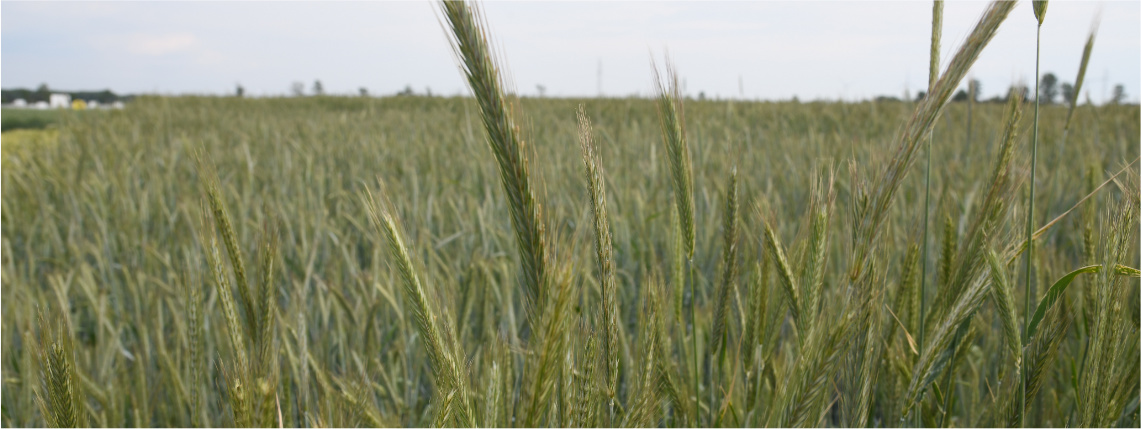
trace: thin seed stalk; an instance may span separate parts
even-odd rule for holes
[[[699,390],[700,386],[700,375],[698,361],[697,322],[695,314],[696,298],[696,284],[692,254],[686,261],[686,277],[685,281],[689,283],[690,295],[689,312],[691,329],[692,361],[693,377],[692,381],[694,396],[694,403],[695,423],[699,426],[701,421],[700,394]]]
[[[689,282],[691,295],[689,312],[692,327],[693,363],[693,384],[695,400],[695,421],[700,423],[700,405],[698,360],[697,335],[695,312],[696,298],[696,283],[693,260],[694,256],[695,238],[692,166],[685,134],[682,96],[676,72],[667,60],[666,66],[667,82],[663,82],[662,77],[655,64],[653,69],[658,101],[658,111],[661,124],[664,144],[667,150],[673,185],[674,194],[686,264],[686,272],[684,281]]]
[[[1033,256],[1034,208],[1035,186],[1035,177],[1037,157],[1038,129],[1040,96],[1039,91],[1040,77],[1039,79],[1041,20],[1039,20],[1036,37],[1035,100],[1035,105],[1031,155],[1030,185],[1027,218],[1027,252],[1025,260],[1025,297],[1026,307],[1025,320],[1029,321],[1031,318],[1034,298],[1031,288],[1032,262]],[[1027,385],[1029,380],[1024,373],[1022,382],[1020,412],[1021,417],[1020,421],[1021,427],[1025,427]],[[1024,327],[1023,338],[1024,344],[1029,342],[1028,325]]]
[[[929,224],[932,147],[934,124],[932,124],[930,133],[927,138],[924,200],[923,223],[922,233],[923,237],[919,291],[920,298],[918,340],[918,352],[922,355],[925,342],[925,324],[927,304],[926,287],[929,245],[929,239],[928,228]],[[933,4],[933,14],[930,53],[928,97],[933,97],[934,88],[938,79],[939,59],[939,51],[941,35],[943,1],[935,0]],[[916,414],[918,424],[922,425],[921,408]]]
[[[972,129],[973,109],[973,105],[975,101],[975,94],[977,90],[975,79],[971,79],[968,84],[967,118],[966,123],[966,141],[965,146],[967,149],[967,154],[969,154],[969,149],[971,146]]]
[[[929,244],[928,227],[929,223],[930,201],[931,143],[933,139],[933,135],[927,138],[927,158],[926,162],[923,222],[922,232],[923,240],[920,263],[919,294],[920,298],[919,313],[918,342],[917,346],[919,355],[922,356],[924,352],[927,311],[926,286]],[[922,407],[918,407],[916,413],[916,427],[922,427]]]

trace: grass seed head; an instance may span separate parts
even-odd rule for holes
[[[1048,0],[1033,0],[1033,9],[1034,15],[1040,27],[1043,24],[1048,4]]]

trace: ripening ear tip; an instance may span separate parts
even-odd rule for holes
[[[1034,14],[1038,22],[1039,26],[1041,26],[1044,20],[1045,15],[1048,4],[1048,0],[1034,0],[1033,3],[1033,8]]]

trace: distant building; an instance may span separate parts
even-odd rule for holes
[[[81,99],[77,99],[73,101],[72,100],[71,107],[73,110],[84,110],[88,107],[85,101]]]
[[[22,98],[18,98],[13,101],[12,106],[17,107],[25,107],[28,105],[27,104],[26,100]]]
[[[92,109],[101,108],[100,104],[98,100],[93,99],[88,101],[87,102],[87,107]]]
[[[48,102],[44,101],[36,101],[38,102],[34,103],[33,108],[40,110],[45,110],[50,108],[50,104]]]
[[[123,109],[125,105],[124,104],[122,101],[116,101],[111,104],[111,106],[112,108],[117,109]]]
[[[71,99],[70,95],[66,94],[60,94],[51,94],[49,100],[49,104],[51,108],[67,108],[71,107]]]

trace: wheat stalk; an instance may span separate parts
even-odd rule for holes
[[[58,322],[56,327],[50,327],[41,314],[40,326],[42,334],[41,341],[42,347],[40,351],[41,391],[37,392],[36,399],[47,425],[54,428],[72,428],[85,427],[83,401],[73,381],[75,377],[74,360],[68,328],[64,327],[63,322]]]
[[[695,420],[700,423],[699,374],[698,368],[697,323],[695,312],[697,294],[694,270],[695,224],[692,165],[685,130],[683,99],[676,71],[667,57],[665,82],[656,64],[652,64],[653,77],[658,103],[658,114],[672,178],[673,190],[680,235],[681,250],[685,260],[682,283],[689,283],[690,295],[689,312],[691,328],[692,364]]]
[[[237,315],[237,306],[233,298],[228,277],[224,273],[215,235],[211,232],[202,240],[206,251],[207,259],[217,287],[219,299],[221,301],[228,334],[231,345],[232,361],[236,364],[228,366],[221,362],[217,362],[226,378],[227,386],[230,394],[228,398],[233,413],[235,426],[243,427],[250,426],[248,405],[242,389],[251,384],[245,377],[248,366],[248,356],[246,350],[246,339],[243,333],[243,327]],[[237,371],[232,367],[238,367]]]
[[[994,230],[1004,215],[1011,187],[1010,166],[1019,115],[1020,99],[1014,95],[1008,105],[1001,151],[990,179],[987,193],[981,205],[973,215],[968,225],[964,246],[960,247],[954,259],[952,274],[938,295],[926,322],[934,325],[931,337],[925,340],[904,398],[903,409],[905,418],[917,401],[921,400],[927,388],[953,359],[958,345],[966,334],[972,317],[977,309],[988,294],[990,271],[982,260]],[[1010,252],[1004,252],[1004,257],[1009,257]]]
[[[1063,129],[1063,146],[1065,141],[1065,136],[1069,129],[1078,101],[1078,97],[1083,85],[1085,76],[1091,55],[1097,31],[1096,24],[1091,30],[1084,47],[1078,72],[1073,89],[1073,97],[1068,108]]]
[[[930,191],[933,130],[927,138],[926,163],[924,182],[924,196],[922,234],[923,239],[919,279],[919,325],[918,329],[919,351],[922,352],[924,346],[926,326],[925,321],[928,307],[926,290],[929,244],[929,236],[928,232],[930,208]],[[940,43],[942,28],[943,0],[934,0],[933,4],[932,17],[932,29],[929,59],[930,57],[928,89],[926,98],[934,96],[935,87],[938,77],[940,51]],[[916,422],[922,422],[921,409],[916,418]],[[934,123],[929,127],[934,129]]]
[[[771,410],[767,425],[779,427],[814,427],[819,425],[819,421],[827,407],[822,404],[829,389],[829,380],[831,379],[844,348],[840,346],[841,339],[845,337],[854,321],[849,319],[853,313],[845,312],[846,316],[827,325],[819,325],[807,332],[807,338],[803,340],[803,346],[793,368],[789,371],[790,379],[781,384],[776,395],[776,404]]]
[[[1046,0],[1033,0],[1033,11],[1037,21],[1036,36],[1035,83],[1035,104],[1031,150],[1030,180],[1026,228],[1027,251],[1025,258],[1025,312],[1025,320],[1030,321],[1035,298],[1032,289],[1032,263],[1034,251],[1034,244],[1032,240],[1034,229],[1034,211],[1036,180],[1036,175],[1040,95],[1039,86],[1042,77],[1039,70],[1040,62],[1040,52],[1041,30],[1048,4]],[[1022,402],[1020,407],[1021,423],[1025,425],[1027,386],[1028,380],[1024,379],[1023,384]],[[1029,330],[1024,328],[1023,337],[1024,343],[1029,341]]]
[[[1078,72],[1073,86],[1071,99],[1067,111],[1063,128],[1062,138],[1058,146],[1058,154],[1059,158],[1064,155],[1071,124],[1078,102],[1091,54],[1098,26],[1097,20],[1095,21],[1091,29],[1084,47]]]
[[[942,111],[953,90],[963,78],[983,49],[996,34],[997,30],[1014,6],[1014,2],[996,1],[991,3],[965,41],[951,60],[946,70],[917,108],[899,135],[893,156],[876,181],[876,188],[867,197],[867,208],[856,222],[856,238],[852,278],[857,278],[870,261],[869,256],[879,235],[882,222],[914,158],[920,139],[926,135]]]
[[[797,281],[789,263],[783,247],[779,239],[769,223],[765,221],[765,243],[767,252],[776,265],[777,273],[780,279],[785,298],[789,304],[789,309],[795,322],[800,330],[807,331],[810,325],[810,316],[804,310]]]
[[[240,248],[237,243],[237,235],[234,229],[221,194],[218,177],[213,165],[202,153],[198,152],[195,157],[200,175],[203,179],[206,192],[206,201],[209,205],[214,223],[221,236],[227,252],[235,278],[235,285],[239,294],[246,321],[246,334],[257,342],[259,337],[257,314],[254,297],[247,279],[245,267]]]
[[[658,102],[658,114],[661,124],[664,145],[667,151],[672,180],[676,208],[682,231],[684,249],[686,258],[692,260],[694,255],[695,238],[692,166],[685,129],[683,100],[676,71],[667,57],[665,82],[655,63],[652,68]]]
[[[374,198],[370,190],[361,199],[371,221],[385,239],[401,278],[405,296],[411,308],[417,328],[424,340],[424,344],[436,384],[441,391],[456,395],[454,404],[446,400],[438,405],[442,411],[451,408],[456,409],[458,423],[469,426],[474,426],[474,418],[470,411],[470,401],[466,384],[466,378],[462,371],[462,361],[453,356],[454,349],[445,342],[444,337],[452,329],[447,317],[440,316],[422,282],[408,251],[401,231],[388,203]],[[453,333],[449,337],[456,337]]]
[[[490,146],[498,164],[501,179],[507,198],[516,240],[520,251],[526,295],[533,308],[531,318],[535,320],[543,313],[549,265],[545,228],[541,208],[534,194],[528,158],[529,147],[517,124],[515,108],[508,100],[504,92],[504,84],[494,56],[489,47],[488,35],[478,9],[464,1],[441,1],[439,4],[451,29],[453,51],[460,60],[463,73],[478,103]]]
[[[724,207],[722,224],[723,234],[723,248],[721,262],[721,282],[717,291],[713,311],[713,317],[710,344],[706,351],[706,361],[713,365],[713,354],[719,355],[716,364],[719,373],[723,370],[722,365],[725,354],[725,345],[727,341],[727,314],[729,307],[730,290],[735,290],[735,281],[738,269],[737,261],[738,257],[738,197],[737,170],[735,166],[730,169],[728,184],[724,199]],[[711,367],[710,371],[711,381],[709,390],[710,400],[710,410],[714,409],[716,390]]]
[[[557,383],[557,375],[556,368],[565,351],[566,345],[566,333],[569,329],[571,305],[576,300],[571,285],[570,275],[565,268],[557,274],[555,294],[549,297],[548,307],[550,311],[546,313],[540,321],[540,331],[536,333],[537,346],[528,357],[528,368],[530,372],[525,380],[523,396],[525,403],[524,413],[521,417],[522,423],[529,427],[536,427],[543,424],[549,410],[552,394]]]
[[[1080,383],[1079,425],[1083,427],[1105,427],[1113,422],[1124,402],[1111,386],[1124,375],[1123,371],[1138,364],[1132,356],[1125,361],[1129,367],[1122,367],[1120,352],[1125,344],[1136,344],[1136,332],[1130,333],[1126,315],[1120,303],[1125,300],[1124,291],[1119,284],[1121,278],[1114,269],[1129,252],[1132,233],[1137,224],[1138,200],[1134,194],[1123,198],[1100,234],[1103,239],[1101,252],[1102,264],[1094,290],[1094,304],[1095,314],[1082,370],[1083,376]],[[1128,190],[1135,193],[1136,187]]]
[[[714,310],[711,343],[711,351],[716,352],[720,351],[725,341],[727,317],[730,290],[734,287],[737,274],[737,262],[738,246],[737,242],[738,228],[738,190],[737,169],[734,167],[730,169],[728,185],[726,192],[722,226],[723,230],[723,249],[721,261],[721,283],[718,289]]]
[[[820,179],[824,183],[813,181],[811,193],[813,197],[809,213],[810,233],[803,274],[799,284],[802,289],[799,293],[799,298],[803,301],[801,312],[807,315],[807,320],[813,320],[819,308],[823,292],[824,274],[826,270],[826,259],[828,247],[828,230],[831,219],[831,207],[834,200],[834,174],[829,170],[828,177]]]
[[[1009,282],[1004,265],[992,248],[986,254],[992,277],[991,295],[1000,319],[1005,343],[1015,363],[1015,372],[1020,374],[1022,359],[1022,340],[1018,332],[1017,323],[1017,317],[1014,300],[1012,286]]]
[[[619,322],[617,289],[615,281],[612,240],[607,212],[606,193],[606,184],[600,154],[596,149],[590,122],[585,113],[585,109],[580,104],[578,114],[580,147],[588,181],[588,189],[596,237],[595,246],[602,300],[603,348],[604,352],[603,373],[605,377],[605,391],[609,399],[607,415],[609,419],[613,419],[614,401],[618,386],[619,350]]]
[[[201,350],[204,346],[203,333],[203,300],[201,290],[198,284],[196,271],[190,271],[190,279],[183,282],[184,286],[186,303],[185,307],[188,327],[189,372],[191,376],[190,395],[190,423],[194,428],[203,426],[201,419],[203,410],[201,393],[200,389],[202,374],[205,369],[201,360]]]

